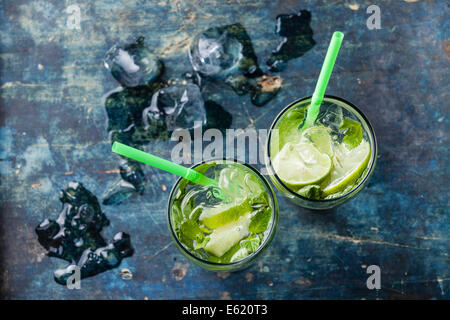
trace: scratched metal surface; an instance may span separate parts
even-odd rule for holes
[[[336,298],[362,299],[419,298],[450,298],[449,231],[449,122],[448,118],[450,45],[449,6],[443,1],[378,1],[381,11],[381,30],[369,31],[365,26],[369,1],[162,1],[119,0],[115,1],[3,0],[1,4],[1,34],[0,184],[1,294],[2,298],[45,299],[179,299],[188,298],[237,299],[299,299]],[[192,36],[209,27],[239,22],[247,28],[261,65],[281,40],[273,33],[277,14],[296,12],[301,9],[311,10],[316,46],[302,57],[289,62],[282,75],[284,88],[272,102],[260,108],[251,105],[248,96],[238,97],[223,85],[208,93],[233,115],[232,128],[267,128],[280,109],[294,99],[311,93],[332,31],[339,29],[345,33],[345,40],[327,92],[353,101],[366,113],[375,128],[379,145],[377,167],[368,187],[354,199],[329,213],[313,213],[290,204],[279,195],[280,219],[276,236],[268,252],[259,263],[244,271],[231,274],[221,274],[205,271],[189,263],[177,250],[169,237],[165,217],[166,203],[174,178],[167,174],[147,168],[145,172],[152,183],[144,194],[116,207],[102,207],[112,224],[102,232],[108,240],[118,231],[130,233],[136,251],[133,257],[125,259],[120,267],[82,281],[82,290],[70,290],[53,281],[53,270],[66,265],[64,261],[46,257],[33,229],[45,217],[55,217],[61,209],[57,194],[70,180],[80,181],[99,197],[118,179],[116,158],[111,155],[101,97],[118,85],[102,64],[103,55],[114,42],[138,35],[146,35],[146,42],[165,62],[168,76],[177,77],[190,68],[186,50]],[[381,266],[381,290],[367,290],[365,282],[367,277],[364,267],[373,264]],[[66,28],[66,6],[77,3],[82,11],[81,31]],[[164,141],[150,144],[146,149],[169,159],[170,153]],[[131,281],[121,280],[119,269],[128,267],[134,275]]]

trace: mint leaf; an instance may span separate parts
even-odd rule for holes
[[[202,240],[204,241],[198,242],[197,243],[194,248],[196,250],[200,249],[205,247],[208,242],[209,242],[210,238],[209,236],[206,237]]]
[[[249,253],[246,248],[240,248],[231,258],[229,262],[233,262],[241,260],[249,255]]]
[[[257,235],[253,235],[255,236],[250,236],[240,241],[240,246],[248,251],[248,253],[252,253],[256,251],[259,247],[261,242],[260,237]]]
[[[178,206],[174,205],[172,208],[171,216],[173,227],[175,231],[179,230],[181,224],[184,218],[182,213]]]
[[[260,208],[269,206],[269,202],[268,195],[267,193],[262,192],[255,198],[251,200],[251,205],[253,209],[258,209]]]
[[[194,221],[189,219],[190,220],[186,220],[181,224],[180,228],[180,232],[184,238],[191,240],[202,241],[204,236],[198,224]]]
[[[200,224],[199,227],[203,233],[208,233],[208,234],[212,232],[214,230],[212,229],[211,229],[202,224]]]
[[[362,127],[360,123],[356,121],[347,119],[344,119],[339,129],[344,130],[345,130],[345,136],[343,139],[343,141],[346,147],[350,150],[357,146],[361,143],[363,136],[363,132]]]
[[[298,194],[304,197],[311,199],[320,199],[321,193],[321,189],[319,185],[310,185],[303,187],[297,191]]]
[[[264,207],[266,208],[259,209],[252,217],[249,226],[249,231],[256,234],[259,233],[264,232],[267,228],[271,218],[271,208],[269,207]]]
[[[218,164],[214,161],[213,161],[206,163],[202,164],[195,168],[195,172],[196,171],[200,173],[205,174],[205,173],[208,169],[212,167],[216,167],[217,165]]]
[[[305,118],[307,109],[306,107],[301,107],[303,108],[297,108],[293,109],[286,114],[282,122],[281,122],[279,127],[280,131],[291,130],[293,129],[298,130]]]
[[[198,218],[202,210],[202,206],[197,206],[193,197],[184,201],[186,195],[189,190],[190,180],[182,179],[178,186],[178,190],[172,204],[171,215],[171,220],[175,233],[180,241],[191,249],[194,249],[194,240],[196,246],[203,242],[205,238],[203,231],[198,224]],[[211,167],[214,167],[218,164],[215,161],[203,164],[195,168],[195,170],[203,174]],[[198,255],[205,255],[201,251],[197,251]],[[195,253],[196,251],[191,252]]]
[[[190,219],[197,222],[203,210],[203,207],[201,206],[197,206],[196,208],[191,211],[189,215],[189,219]]]
[[[185,195],[182,200],[181,203],[180,207],[183,214],[185,218],[189,218],[190,215],[192,211],[195,207],[195,201],[194,197],[190,197],[190,198]],[[186,200],[187,199],[189,200]]]
[[[270,147],[271,156],[275,156],[287,142],[291,141],[293,136],[297,136],[299,128],[302,124],[304,120],[306,113],[306,107],[299,108],[297,107],[287,112],[283,119],[279,123],[278,127],[274,128],[279,130],[272,131],[272,135]]]

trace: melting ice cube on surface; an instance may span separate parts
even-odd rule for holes
[[[313,37],[313,31],[310,26],[311,20],[311,13],[306,10],[302,10],[296,14],[285,14],[277,16],[276,33],[282,37],[282,40],[276,49],[272,53],[267,61],[267,65],[269,66],[270,70],[275,72],[283,70],[286,66],[288,61],[295,58],[300,57],[313,48],[315,44]]]
[[[112,47],[106,54],[104,62],[106,68],[110,70],[114,78],[124,87],[134,87],[151,83],[161,75],[163,67],[162,63],[144,44],[144,37],[139,37],[135,42],[124,45],[117,45]]]
[[[171,131],[177,129],[191,129],[200,122],[204,126],[206,123],[206,113],[204,105],[204,101],[201,94],[200,89],[196,84],[188,84],[186,85],[174,85],[159,90],[153,95],[150,106],[143,111],[143,120],[146,129],[150,127],[155,120],[164,119],[168,130]]]
[[[219,74],[232,72],[233,69],[237,67],[243,56],[242,52],[243,46],[237,39],[231,36],[228,31],[222,31],[218,28],[212,28],[198,35],[194,40],[191,46],[189,53],[190,60],[195,71],[199,72],[205,76],[214,76]]]
[[[215,80],[220,80],[231,87],[237,95],[244,95],[250,93],[252,103],[258,106],[262,106],[275,97],[281,86],[281,78],[268,75],[263,73],[258,64],[257,58],[253,48],[252,42],[243,25],[239,24],[234,24],[211,28],[196,36],[191,44],[189,52],[189,57],[195,73],[200,74],[201,77],[208,78]],[[277,85],[267,89],[268,79],[276,79],[278,80]]]
[[[262,72],[258,65],[257,58],[253,49],[252,42],[243,25],[239,24],[233,24],[224,26],[211,28],[196,36],[192,42],[189,51],[189,55],[191,63],[195,71],[206,77],[225,78],[231,75],[244,75],[248,77],[254,77],[261,76]]]

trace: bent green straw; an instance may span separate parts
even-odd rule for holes
[[[338,31],[334,32],[327,51],[315,89],[312,98],[311,103],[308,108],[306,117],[302,130],[307,128],[313,125],[319,113],[320,107],[324,97],[325,91],[327,86],[335,63],[344,35],[342,32]]]
[[[112,146],[112,151],[118,154],[149,165],[184,178],[196,184],[204,186],[218,186],[217,182],[192,169],[183,166],[153,155],[115,141]]]

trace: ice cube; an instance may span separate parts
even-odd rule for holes
[[[122,259],[133,255],[134,249],[131,244],[131,240],[129,235],[123,232],[119,232],[114,237],[112,242],[105,246],[96,248],[87,248],[82,254],[79,260],[76,264],[73,261],[67,268],[59,269],[54,272],[54,278],[59,284],[66,285],[68,282],[70,276],[72,276],[74,267],[76,266],[80,269],[81,279],[93,276],[99,273],[115,268],[121,263]]]
[[[100,205],[96,196],[84,187],[82,183],[76,182],[71,182],[65,189],[60,192],[60,197],[63,207],[56,220],[50,219],[45,219],[42,223],[37,226],[35,230],[37,234],[39,243],[47,250],[49,255],[69,261],[77,261],[84,250],[90,247],[97,247],[104,246],[105,242],[101,235],[102,228],[110,224],[106,216],[102,211]]]
[[[154,81],[161,75],[163,68],[162,62],[144,45],[144,37],[139,37],[135,42],[124,45],[117,45],[112,47],[106,54],[104,62],[105,67],[110,70],[114,78],[124,87],[133,87],[148,84]]]
[[[228,31],[220,32],[218,28],[213,28],[197,36],[192,43],[189,53],[190,60],[195,71],[200,73],[205,76],[213,76],[221,74],[226,74],[232,72],[238,65],[243,56],[242,51],[243,45],[233,37],[230,37]]]
[[[334,105],[330,105],[327,109],[324,114],[319,116],[319,121],[324,125],[331,128],[333,130],[338,132],[339,128],[343,121],[343,112],[341,107]]]
[[[278,85],[267,90],[267,79],[277,78],[266,74],[260,69],[257,60],[250,38],[245,29],[241,24],[234,24],[219,27],[211,28],[196,36],[191,44],[189,52],[189,57],[195,73],[197,73],[202,77],[210,78],[214,80],[220,80],[231,87],[237,95],[244,95],[250,93],[252,103],[258,106],[262,106],[272,99],[277,93],[281,87],[281,80]]]
[[[190,46],[189,55],[191,63],[195,71],[200,73],[203,76],[220,78],[224,78],[232,74],[238,73],[250,77],[261,76],[261,71],[257,63],[257,58],[254,52],[251,40],[242,24],[234,24],[220,27],[211,28],[196,36]]]
[[[182,76],[186,82],[195,84],[199,86],[200,87],[202,87],[203,83],[202,79],[199,73],[195,71],[191,71],[193,72],[184,72]]]
[[[105,205],[115,205],[119,204],[123,202],[132,196],[137,192],[136,188],[130,183],[122,179],[116,183],[109,189],[104,197],[102,204]]]
[[[206,125],[206,113],[204,105],[204,101],[201,94],[200,89],[197,85],[190,83],[186,85],[174,85],[159,90],[153,95],[150,106],[143,110],[143,119],[145,129],[151,128],[152,122],[162,119],[165,121],[167,129],[171,131],[178,129],[193,129],[197,124]]]

